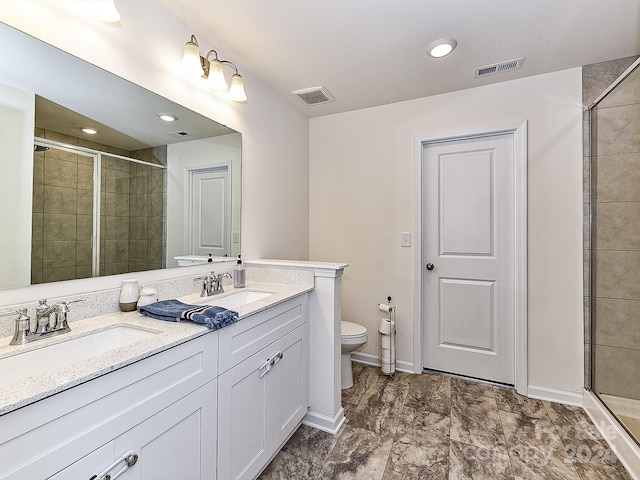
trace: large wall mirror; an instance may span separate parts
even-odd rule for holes
[[[5,46],[0,63],[0,290],[57,281],[176,267],[198,262],[200,258],[224,259],[240,255],[241,136],[238,132],[5,25],[0,23],[0,42]],[[83,132],[84,127],[96,130],[94,134]]]

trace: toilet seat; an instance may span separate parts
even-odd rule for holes
[[[345,321],[341,321],[341,337],[344,338],[349,338],[347,339],[362,337],[367,335],[367,330],[364,326],[351,322]]]

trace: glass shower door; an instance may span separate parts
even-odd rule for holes
[[[610,89],[590,110],[591,148],[591,341],[591,389],[637,441],[640,441],[640,68],[636,67]]]

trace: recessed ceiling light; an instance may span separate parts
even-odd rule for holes
[[[90,135],[94,135],[98,133],[98,132],[96,129],[88,127],[81,127],[82,132],[83,132]]]
[[[457,41],[452,38],[441,38],[431,43],[427,48],[427,52],[429,56],[436,58],[440,58],[445,56],[451,53],[455,49],[457,45]]]
[[[178,117],[174,115],[163,113],[159,113],[158,116],[161,120],[168,122],[172,122],[178,120]]]

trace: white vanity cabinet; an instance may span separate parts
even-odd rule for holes
[[[120,478],[124,480],[143,479],[149,480],[168,479],[204,479],[215,478],[215,447],[217,382],[214,380],[149,418],[109,443],[105,445],[53,476],[49,480],[89,479],[95,475],[97,480],[103,480],[105,471],[113,478]],[[138,455],[130,467],[126,463],[126,458],[130,455]]]
[[[308,404],[307,341],[307,296],[306,293],[219,331],[220,362],[218,418],[218,479],[254,479],[294,431],[307,412]]]
[[[89,479],[107,469],[125,452],[130,451],[138,455],[138,460],[119,477],[125,479],[155,479],[167,478],[194,479],[216,479],[217,389],[217,332],[212,332],[80,385],[0,417],[0,479]],[[121,462],[109,472],[112,477],[125,465]]]

